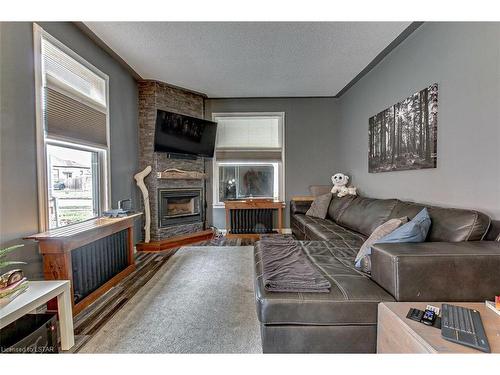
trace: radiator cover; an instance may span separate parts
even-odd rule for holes
[[[128,266],[128,235],[127,230],[123,230],[80,247],[72,251],[72,268],[74,299],[75,304],[97,289]]]
[[[273,232],[273,215],[274,209],[230,209],[230,233],[235,234],[250,234],[255,233],[260,234]]]

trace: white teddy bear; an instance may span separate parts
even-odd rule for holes
[[[333,194],[337,193],[337,197],[343,197],[347,195],[357,195],[356,187],[347,187],[346,184],[347,186],[350,177],[342,173],[338,173],[334,175],[331,177],[334,186],[332,187],[331,192]]]

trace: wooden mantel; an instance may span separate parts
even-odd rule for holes
[[[202,180],[207,178],[209,176],[205,173],[196,171],[188,171],[174,168],[170,168],[160,172],[157,172],[157,179],[193,179]]]
[[[135,269],[133,234],[134,220],[143,214],[136,213],[125,217],[117,218],[98,218],[32,235],[24,238],[39,241],[39,250],[43,258],[44,279],[49,280],[70,280],[72,286],[71,290],[72,296],[73,316],[77,314],[129,274]],[[127,229],[127,252],[126,267],[108,280],[98,288],[76,303],[74,301],[73,295],[74,291],[73,286],[72,251],[86,245]]]

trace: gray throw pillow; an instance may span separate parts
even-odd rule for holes
[[[355,259],[355,267],[362,270],[364,272],[371,273],[371,248],[376,241],[387,235],[391,233],[402,225],[409,221],[407,217],[403,217],[401,218],[391,219],[377,227],[363,244],[360,249]]]
[[[332,199],[332,195],[331,193],[327,193],[316,197],[312,203],[311,206],[306,213],[306,215],[320,218],[325,219],[328,212],[328,208],[331,200]]]

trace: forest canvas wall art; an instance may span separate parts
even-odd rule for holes
[[[438,101],[438,85],[435,83],[377,114],[369,119],[369,172],[372,173],[429,168],[435,168],[437,164],[437,123]]]

